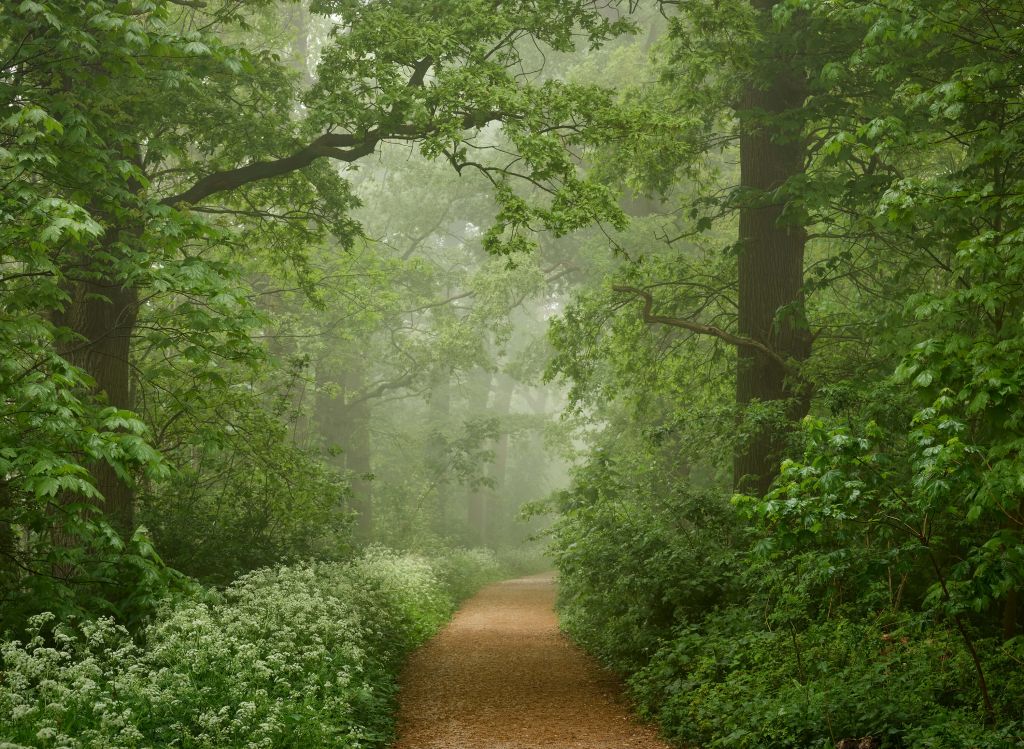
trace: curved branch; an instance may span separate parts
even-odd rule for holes
[[[350,162],[372,153],[383,138],[378,134],[368,134],[362,142],[357,142],[352,135],[326,133],[289,156],[271,161],[259,161],[240,167],[210,174],[200,179],[186,191],[159,201],[164,205],[174,206],[180,203],[196,203],[214,194],[235,189],[248,183],[285,175],[308,166],[318,159],[327,157],[342,161]]]
[[[369,389],[362,391],[358,396],[347,400],[345,404],[346,407],[361,404],[380,397],[393,390],[401,389],[412,384],[420,373],[418,372],[407,372],[397,379],[392,381],[385,381],[377,383]]]
[[[214,194],[235,189],[250,183],[285,175],[308,166],[318,159],[327,158],[347,162],[352,162],[373,153],[378,145],[389,138],[411,140],[427,137],[438,131],[439,127],[416,128],[410,124],[382,130],[372,130],[361,137],[348,133],[325,133],[287,157],[269,161],[259,161],[240,167],[213,173],[201,178],[184,192],[165,198],[159,202],[164,205],[173,206],[183,203],[196,203]],[[464,129],[479,128],[504,117],[503,113],[492,111],[466,114],[460,123]]]
[[[268,161],[258,161],[239,167],[216,172],[200,178],[185,191],[162,199],[160,203],[164,205],[193,204],[218,193],[232,190],[250,183],[285,175],[308,166],[318,159],[327,158],[345,162],[352,162],[373,153],[380,143],[390,138],[414,139],[427,137],[437,131],[438,127],[430,126],[418,128],[409,124],[372,130],[361,136],[349,133],[324,133],[288,156]],[[467,112],[460,123],[464,129],[479,128],[504,116],[499,111]],[[427,56],[412,63],[412,72],[407,84],[411,88],[422,88],[427,73],[434,64],[433,57]],[[396,113],[394,106],[389,115],[394,117]]]
[[[644,322],[660,324],[681,328],[697,334],[712,336],[739,348],[747,348],[755,350],[771,359],[788,371],[793,371],[794,367],[777,352],[765,344],[757,340],[734,334],[717,327],[679,318],[653,314],[653,306],[654,302],[652,294],[647,290],[635,287],[622,285],[613,285],[613,291],[633,294],[643,299],[642,318]]]

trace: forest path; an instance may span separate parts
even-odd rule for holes
[[[559,632],[554,611],[555,581],[551,574],[501,582],[484,589],[461,608],[447,628],[410,658],[401,682],[398,749],[667,749],[653,731],[632,721],[617,682]]]

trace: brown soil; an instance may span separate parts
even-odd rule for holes
[[[651,729],[635,723],[622,699],[619,684],[559,632],[553,608],[555,589],[553,576],[547,575],[503,582],[489,587],[467,602],[441,634],[413,655],[403,675],[397,749],[668,749]]]

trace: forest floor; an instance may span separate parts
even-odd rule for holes
[[[653,730],[633,721],[617,680],[560,634],[554,610],[555,582],[551,574],[502,582],[486,588],[463,606],[446,629],[412,656],[402,677],[398,749],[667,749]]]

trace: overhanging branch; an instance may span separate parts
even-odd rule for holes
[[[681,328],[700,335],[706,335],[714,337],[739,348],[746,348],[755,350],[771,359],[788,371],[792,371],[794,367],[775,351],[762,342],[746,337],[737,335],[713,326],[685,319],[654,314],[653,309],[654,302],[652,294],[647,290],[635,287],[622,285],[613,285],[613,291],[632,294],[643,299],[642,318],[644,322],[666,325]]]
[[[289,155],[278,159],[259,161],[243,166],[216,172],[201,178],[185,191],[162,199],[160,203],[164,205],[195,204],[213,195],[238,188],[247,184],[285,175],[306,167],[322,157],[344,162],[352,162],[371,154],[381,142],[390,139],[413,139],[426,137],[436,132],[440,128],[432,126],[418,128],[408,123],[384,129],[378,128],[359,136],[349,133],[325,133]],[[503,117],[503,113],[491,111],[465,113],[461,123],[463,129],[478,128]],[[412,72],[407,84],[411,88],[422,88],[427,73],[434,64],[433,57],[427,56],[412,63]],[[395,119],[399,114],[393,107],[389,116]]]
[[[379,134],[369,134],[359,143],[352,135],[326,133],[289,156],[270,161],[259,161],[237,168],[213,173],[200,179],[186,191],[163,199],[161,204],[175,206],[182,203],[193,204],[220,192],[229,191],[250,183],[285,175],[308,166],[320,158],[330,158],[341,161],[351,162],[372,153],[382,138]]]
[[[390,139],[401,139],[408,140],[428,137],[437,131],[439,127],[417,128],[411,125],[401,125],[385,130],[373,130],[361,137],[348,133],[325,133],[290,155],[276,160],[259,161],[240,167],[213,173],[201,178],[184,192],[160,200],[163,205],[193,204],[218,193],[232,190],[250,183],[285,175],[308,166],[318,159],[327,158],[345,162],[352,162],[373,153],[379,144]],[[461,124],[464,129],[479,128],[504,116],[501,112],[488,111],[464,114]]]

